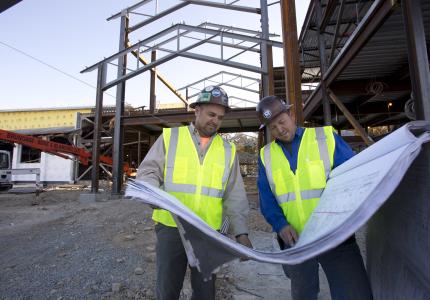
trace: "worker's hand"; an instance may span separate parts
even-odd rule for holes
[[[241,244],[247,247],[252,249],[253,247],[251,242],[247,234],[241,234],[236,237],[236,241]]]
[[[298,240],[298,235],[294,228],[290,225],[287,225],[283,227],[279,233],[278,233],[281,238],[285,244],[286,245],[293,247],[295,244]]]
[[[247,234],[241,234],[236,237],[236,241],[241,244],[247,247],[252,249],[253,247],[251,242]],[[246,261],[249,259],[245,258],[240,258],[240,261]]]

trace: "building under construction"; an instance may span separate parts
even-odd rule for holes
[[[81,72],[97,72],[97,94],[94,108],[81,113],[70,131],[76,136],[67,142],[92,150],[92,167],[74,170],[74,179],[86,178],[92,181],[92,193],[97,194],[101,172],[110,173],[112,180],[112,194],[117,195],[123,192],[123,163],[139,163],[165,127],[174,127],[189,123],[194,119],[194,112],[188,107],[196,97],[196,87],[216,84],[263,96],[275,94],[294,104],[294,114],[298,123],[305,126],[330,125],[340,132],[351,129],[356,134],[344,138],[358,149],[363,149],[381,137],[411,120],[430,120],[430,76],[427,50],[430,39],[430,2],[422,0],[376,0],[372,1],[328,0],[312,0],[299,36],[293,34],[297,32],[294,1],[281,0],[270,3],[266,0],[261,0],[259,7],[243,6],[240,1],[179,1],[176,5],[161,11],[156,10],[151,15],[140,13],[146,6],[155,1],[144,0],[111,16],[108,20],[120,24],[119,51],[87,68]],[[392,233],[390,228],[379,228],[377,235],[372,236],[369,245],[375,245],[375,238],[380,240],[387,252],[383,254],[374,249],[369,249],[368,267],[375,299],[403,298],[420,293],[429,295],[430,265],[421,260],[429,250],[428,225],[414,222],[414,214],[430,214],[430,207],[421,201],[399,204],[388,212],[382,209],[375,218],[383,217],[389,220],[402,220],[405,230],[398,233],[398,241],[387,241],[383,237]],[[164,28],[150,36],[133,36],[137,30],[182,9],[189,4],[259,15],[261,20],[261,31],[255,31],[226,24],[203,23],[196,25],[181,23]],[[157,67],[177,57],[183,57],[237,69],[236,74],[228,71],[214,74],[182,87],[177,87],[157,71]],[[261,146],[267,136],[260,128],[253,102],[234,95],[238,104],[225,116],[220,132],[257,132]],[[125,106],[125,93],[128,80],[146,72],[151,73],[149,103],[147,107],[134,108]],[[237,54],[216,56],[192,51],[205,43],[221,49],[233,49],[239,53],[250,52],[260,58],[255,65],[236,60]],[[178,105],[169,109],[156,105],[156,80],[160,80],[177,98]],[[282,44],[269,34],[268,9],[272,5],[279,6],[282,18],[282,28],[271,29],[282,31]],[[409,233],[426,226],[426,240],[422,248],[408,247]],[[116,86],[116,107],[103,107],[103,93]],[[281,48],[284,54],[284,67],[273,67],[272,48]],[[107,153],[113,157],[112,168],[107,170],[100,162],[100,155]],[[403,276],[404,286],[396,286],[396,276]],[[428,169],[420,180],[428,180]],[[52,134],[56,132],[43,132],[39,130],[37,134]],[[192,38],[193,42],[183,43],[186,38]],[[140,20],[131,22],[137,15]]]

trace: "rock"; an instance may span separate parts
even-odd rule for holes
[[[124,238],[125,241],[130,241],[135,240],[136,237],[133,235],[128,235],[124,236]]]
[[[135,298],[136,293],[131,290],[127,290],[126,294],[128,299],[129,297],[130,299]]]
[[[134,271],[134,274],[137,275],[143,275],[144,273],[143,269],[141,267],[137,267]]]
[[[183,288],[181,292],[181,298],[186,299],[191,299],[192,294],[192,290],[187,288]]]
[[[61,257],[65,257],[67,255],[66,252],[61,252],[57,254],[59,255],[57,256]]]
[[[153,291],[148,289],[148,290],[145,291],[145,296],[144,294],[145,299],[153,299],[154,297],[154,293]]]
[[[156,257],[155,253],[146,253],[145,256],[145,260],[148,262],[154,262],[156,261]]]
[[[112,283],[112,292],[114,292],[115,293],[120,291],[123,287],[122,283]]]
[[[117,264],[118,263],[122,263],[125,262],[125,257],[123,257],[116,259]]]
[[[155,247],[153,246],[149,246],[144,249],[148,252],[154,252],[155,251]]]

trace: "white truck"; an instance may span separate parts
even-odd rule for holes
[[[13,184],[12,183],[12,177],[11,162],[10,151],[0,150],[0,191],[4,190],[8,190],[12,188]]]

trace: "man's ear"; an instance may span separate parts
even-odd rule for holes
[[[198,105],[196,105],[194,109],[195,113],[195,117],[196,116],[199,114],[200,110],[200,106]]]
[[[287,114],[292,120],[294,124],[296,120],[296,118],[291,109],[290,108],[287,112]]]

